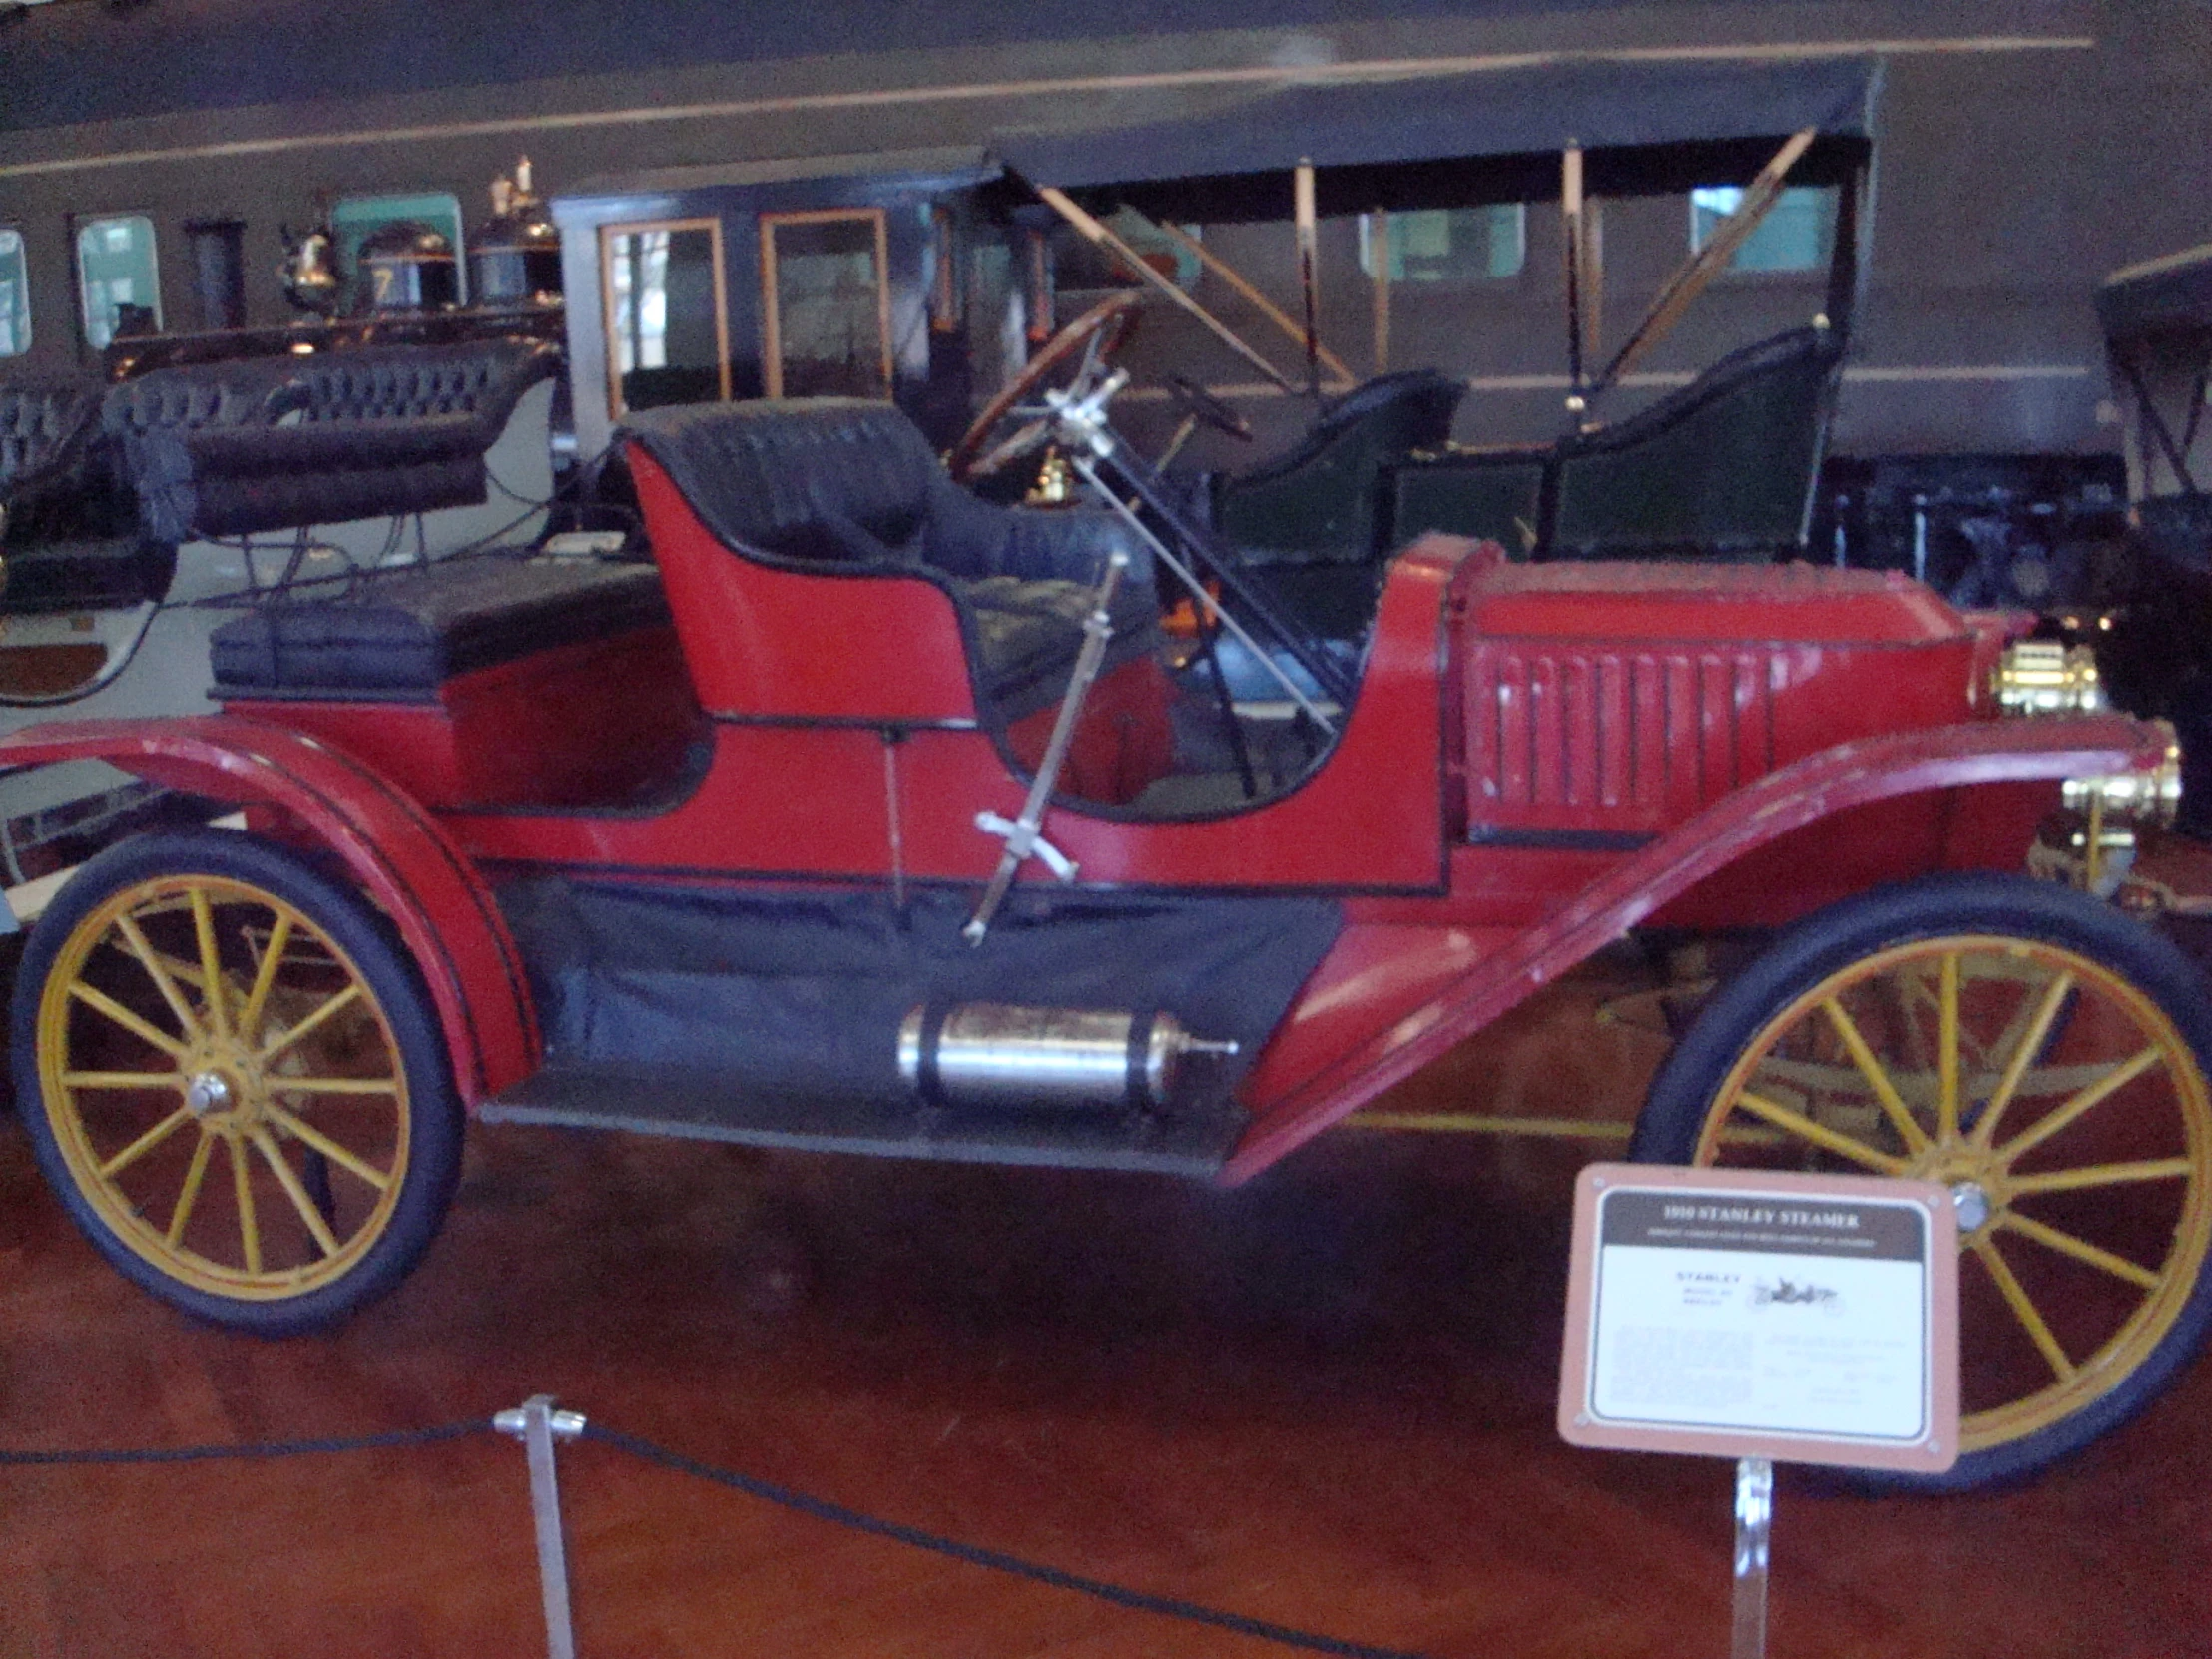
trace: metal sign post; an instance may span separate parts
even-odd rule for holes
[[[556,1440],[573,1440],[583,1432],[586,1418],[578,1412],[554,1410],[552,1395],[532,1395],[523,1406],[500,1411],[493,1417],[494,1428],[522,1440],[526,1451],[547,1638],[548,1659],[576,1659],[560,1512],[555,1455]]]
[[[1762,1457],[1739,1458],[1736,1478],[1734,1576],[1731,1659],[1764,1659],[1766,1646],[1767,1598],[1773,1479],[1772,1460]]]
[[[1583,1446],[1736,1458],[1732,1659],[1764,1659],[1775,1462],[1780,1460],[1936,1474],[1950,1467],[1958,1454],[1957,1222],[1949,1192],[1937,1183],[1756,1171],[1680,1169],[1611,1164],[1587,1167],[1578,1181],[1559,1411],[1561,1436]]]

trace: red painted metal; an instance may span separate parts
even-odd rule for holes
[[[1390,563],[1358,696],[1330,755],[1301,786],[1249,810],[1199,822],[1139,821],[1117,810],[1165,766],[1169,687],[1153,664],[1134,663],[1103,682],[1068,782],[1095,799],[1056,801],[1044,830],[1093,884],[1345,894],[1347,927],[1263,1051],[1242,1092],[1255,1120],[1223,1178],[1251,1176],[1602,946],[1643,922],[1706,926],[1772,924],[1874,883],[1936,868],[2015,867],[2059,778],[2156,765],[2165,734],[2123,719],[1998,721],[1981,688],[2013,618],[1960,616],[1930,591],[1893,577],[1796,568],[1510,565],[1494,549],[1430,537]],[[675,614],[681,662],[662,633],[555,649],[454,681],[429,705],[260,704],[256,716],[36,729],[0,744],[0,765],[97,754],[131,771],[272,812],[276,830],[325,841],[399,923],[433,988],[470,1099],[520,1079],[536,1061],[536,1032],[514,952],[473,864],[608,870],[667,880],[875,881],[903,877],[981,882],[1001,851],[975,815],[1015,816],[1050,725],[1049,710],[996,737],[979,725],[952,600],[920,577],[776,570],[717,541],[648,456],[632,460]],[[621,805],[647,783],[675,780],[680,749],[704,732],[712,752],[698,784],[650,811]]]
[[[1763,846],[1835,814],[1902,796],[2151,769],[2164,758],[2167,734],[2159,727],[2118,717],[1977,723],[1869,738],[1802,760],[1720,800],[1641,852],[1626,855],[1538,923],[1499,934],[1468,934],[1461,948],[1478,957],[1426,1001],[1410,1008],[1393,979],[1381,980],[1364,1037],[1347,1042],[1357,1021],[1347,1010],[1327,1009],[1334,1054],[1311,1044],[1292,1058],[1265,1053],[1245,1101],[1257,1118],[1222,1174],[1226,1182],[1246,1180],[1396,1082],[1401,1081],[1600,947],[1650,919],[1670,902]],[[1361,998],[1344,990],[1375,957],[1388,954],[1388,939],[1372,936],[1391,913],[1380,905],[1371,916],[1355,919],[1281,1029],[1294,1038],[1316,1023],[1303,1004],[1308,997],[1332,995],[1341,1005]],[[1513,857],[1496,849],[1468,848],[1457,857],[1471,865]],[[1440,948],[1432,931],[1421,943],[1431,962]]]
[[[1392,563],[1360,696],[1330,757],[1304,785],[1251,811],[1205,822],[1135,822],[1071,802],[1054,806],[1045,827],[1049,839],[1080,862],[1085,881],[1163,886],[1442,891],[1445,866],[1441,705],[1437,680],[1446,597],[1467,545],[1434,537]],[[886,733],[897,717],[860,699],[873,682],[854,674],[839,694],[853,699],[835,712],[850,725],[718,723],[713,764],[697,791],[664,813],[646,817],[514,813],[449,815],[449,827],[471,855],[494,860],[770,876],[883,879],[890,869]],[[981,731],[924,727],[900,734],[895,756],[904,874],[917,878],[986,879],[1002,844],[974,827],[979,810],[1015,816],[1027,787]],[[856,660],[891,660],[899,651],[896,634],[846,637],[843,647]],[[800,577],[833,590],[868,586],[864,579]],[[715,545],[717,556],[735,569],[763,570]],[[885,584],[911,592],[918,584],[890,577]]]
[[[794,718],[860,718],[887,722],[972,721],[976,714],[957,618],[950,596],[923,578],[877,573],[813,574],[776,569],[732,552],[700,519],[652,457],[633,445],[627,454],[699,701],[710,714]]]
[[[265,723],[219,715],[139,721],[50,723],[0,739],[0,768],[93,757],[158,783],[261,809],[279,825],[335,852],[361,887],[394,921],[424,978],[438,1012],[463,1099],[472,1105],[527,1076],[539,1060],[539,1034],[519,955],[482,878],[439,826],[420,806],[367,768],[310,737]]]
[[[1500,830],[1560,830],[1635,832],[1659,831],[1779,766],[1854,738],[1967,720],[1978,702],[1976,637],[1935,595],[1882,574],[1801,567],[1588,566],[1498,567],[1475,582],[1466,618],[1463,721],[1467,739],[1468,813],[1474,824]]]
[[[559,646],[454,677],[440,687],[432,703],[257,699],[232,702],[227,711],[304,733],[341,749],[428,808],[576,808],[629,799],[681,774],[688,746],[705,731],[675,633],[666,626]]]

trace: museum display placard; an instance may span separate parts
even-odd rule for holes
[[[1577,1187],[1559,1417],[1562,1437],[1585,1446],[1940,1473],[1957,1457],[1957,1235],[1950,1194],[1938,1183],[1858,1177],[1600,1164],[1584,1169]]]

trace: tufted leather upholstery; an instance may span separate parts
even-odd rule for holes
[[[729,547],[776,562],[931,572],[940,575],[964,614],[981,694],[1009,721],[1059,697],[1079,649],[1089,595],[1114,547],[1130,546],[1134,560],[1114,603],[1109,665],[1150,652],[1157,640],[1158,604],[1147,561],[1119,520],[1101,509],[1033,510],[988,504],[953,484],[916,425],[891,405],[850,399],[812,399],[681,406],[635,413],[621,431],[662,465],[704,524]]]
[[[89,430],[102,394],[97,386],[26,383],[0,385],[0,494],[9,494],[68,459],[65,451],[73,448]]]
[[[1327,406],[1299,443],[1285,453],[1217,486],[1213,513],[1217,527],[1254,566],[1364,563],[1389,550],[1378,543],[1386,470],[1415,450],[1444,443],[1466,385],[1430,368],[1387,374],[1369,381]]]
[[[305,356],[287,355],[158,369],[111,388],[102,407],[102,426],[121,446],[150,534],[173,541],[478,503],[486,499],[482,455],[495,442],[523,392],[558,368],[557,352],[543,341],[497,340],[436,346],[364,347]]]
[[[12,613],[130,604],[161,597],[173,576],[174,549],[143,537],[129,487],[120,477],[114,447],[104,441],[98,424],[103,392],[98,386],[24,383],[0,386],[0,501],[8,509],[0,549],[6,560],[5,606]]]

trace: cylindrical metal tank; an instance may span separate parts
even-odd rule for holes
[[[900,1026],[897,1055],[901,1076],[926,1104],[960,1107],[1098,1110],[1166,1108],[1175,1104],[1186,1077],[1186,1056],[1234,1056],[1237,1043],[1196,1038],[1170,1013],[1021,1007],[1001,1004],[971,1003],[949,1006],[929,1004],[913,1007]]]

